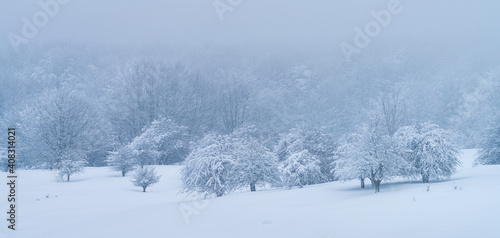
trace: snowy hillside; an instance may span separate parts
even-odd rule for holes
[[[500,237],[500,99],[500,1],[459,1],[359,0],[355,1],[255,0],[210,0],[100,1],[39,0],[35,1],[2,1],[0,11],[0,126],[4,132],[0,145],[0,174],[3,178],[0,205],[3,214],[0,238],[154,238],[313,238]]]
[[[85,238],[90,237],[172,237],[180,238],[203,237],[233,238],[258,237],[295,237],[299,238],[340,237],[497,237],[498,230],[496,217],[500,214],[500,166],[472,166],[476,150],[464,150],[461,157],[463,167],[448,181],[431,184],[428,192],[426,184],[393,181],[382,183],[380,194],[375,194],[372,188],[360,189],[357,181],[344,183],[336,182],[305,187],[301,189],[233,193],[227,196],[194,203],[192,199],[181,193],[180,166],[159,166],[157,170],[162,177],[159,183],[149,188],[147,193],[142,193],[140,188],[131,186],[129,177],[124,178],[106,168],[87,168],[85,173],[74,177],[73,182],[57,183],[53,171],[19,171],[19,220],[16,232],[5,231],[9,237]]]

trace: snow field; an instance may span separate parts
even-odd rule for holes
[[[426,184],[404,180],[383,181],[380,194],[375,194],[368,181],[366,190],[360,189],[357,181],[342,183],[336,182],[305,187],[301,189],[257,189],[256,193],[244,192],[198,202],[193,197],[180,193],[182,186],[179,171],[182,166],[157,166],[157,173],[162,176],[160,182],[148,188],[146,193],[142,193],[142,188],[133,186],[129,177],[123,177],[107,168],[86,168],[85,173],[74,176],[71,182],[56,182],[55,172],[35,170],[18,170],[18,223],[16,232],[6,231],[6,224],[1,229],[9,237],[45,237],[49,238],[68,237],[172,237],[179,238],[210,237],[227,238],[284,237],[311,238],[346,237],[496,237],[500,231],[497,218],[500,213],[500,166],[472,166],[476,150],[464,150],[461,156],[462,168],[448,181],[431,183],[428,192]],[[2,207],[7,210],[6,199],[2,199]],[[6,188],[1,193],[6,197]]]

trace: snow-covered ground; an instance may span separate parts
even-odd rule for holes
[[[194,202],[192,198],[181,193],[180,166],[158,166],[158,174],[162,175],[160,181],[143,194],[140,187],[133,187],[128,177],[124,178],[107,168],[87,168],[84,174],[74,176],[72,182],[56,182],[54,171],[18,171],[18,217],[16,231],[7,231],[5,220],[1,231],[9,237],[38,238],[155,237],[192,238],[198,237],[237,238],[260,238],[265,237],[282,238],[371,237],[500,237],[500,229],[498,225],[500,210],[500,166],[472,166],[476,150],[465,150],[462,154],[463,167],[448,181],[432,183],[428,192],[426,184],[404,181],[387,181],[382,184],[381,193],[375,194],[371,188],[360,189],[357,181],[342,183],[336,182],[289,190],[277,189],[264,191],[236,193],[202,202]],[[7,211],[6,196],[7,187],[2,188],[2,208]]]

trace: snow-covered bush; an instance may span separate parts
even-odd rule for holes
[[[189,142],[186,127],[180,126],[171,120],[163,118],[163,119],[153,121],[151,125],[141,134],[135,138],[130,144],[131,148],[139,152],[139,165],[143,166],[150,164],[171,164],[183,161],[189,152]]]
[[[292,154],[302,152],[306,149],[309,154],[313,155],[317,161],[317,165],[320,167],[321,175],[321,180],[316,183],[335,181],[335,173],[334,153],[337,146],[332,137],[318,130],[310,130],[293,128],[289,133],[282,135],[276,148],[276,152],[278,155],[279,161],[286,161]]]
[[[451,133],[434,124],[426,123],[418,123],[413,125],[400,128],[396,133],[395,137],[402,145],[405,150],[404,154],[410,167],[406,175],[413,176],[421,176],[423,182],[427,183],[432,179],[438,179],[447,178],[455,172],[457,166],[461,165],[459,158],[459,149],[453,142]]]
[[[284,161],[282,163],[281,173],[283,185],[289,188],[296,186],[301,187],[308,185],[320,183],[323,180],[320,166],[319,165],[319,160],[307,150],[303,150],[292,154]]]
[[[235,161],[232,152],[232,144],[228,136],[216,135],[208,135],[199,141],[197,146],[186,159],[185,167],[181,171],[184,184],[184,191],[197,193],[206,198],[213,194],[219,197],[234,189],[234,184],[230,175],[235,165]]]
[[[132,177],[132,183],[136,186],[142,187],[143,188],[143,192],[146,192],[146,188],[158,182],[161,176],[157,176],[155,169],[152,167],[141,167],[143,168],[138,168],[134,173]]]

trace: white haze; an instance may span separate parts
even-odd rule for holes
[[[84,1],[71,1],[62,7],[58,13],[28,44],[61,41],[114,45],[129,47],[143,47],[153,44],[165,46],[193,45],[266,46],[289,48],[314,48],[333,50],[340,55],[339,47],[340,42],[352,43],[354,35],[354,27],[364,28],[365,24],[374,19],[369,12],[387,9],[388,0],[367,1],[342,1],[320,0],[315,1],[285,0],[270,1],[262,0],[245,0],[232,11],[224,13],[224,21],[220,20],[210,0],[153,0],[149,1],[88,0]],[[500,40],[499,16],[500,2],[491,0],[487,1],[433,1],[429,0],[421,1],[400,0],[404,12],[394,16],[389,26],[373,41],[373,45],[430,45],[435,49],[464,51],[472,47],[476,51],[490,52],[498,48],[495,43]],[[19,35],[24,22],[20,20],[24,17],[31,19],[36,12],[41,10],[36,1],[2,1],[0,28],[0,46],[11,47],[7,35],[10,31]]]

